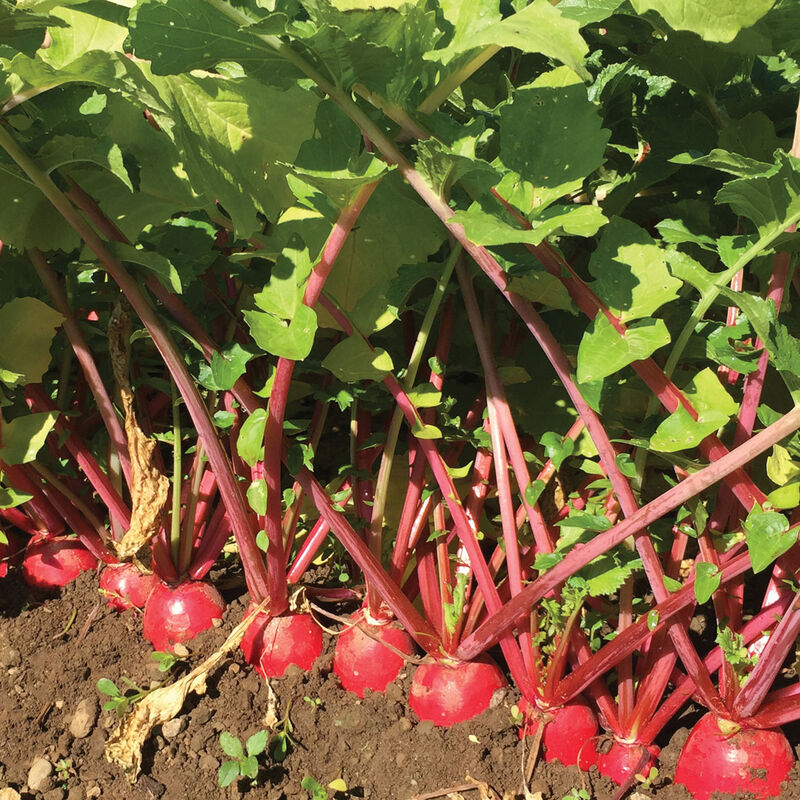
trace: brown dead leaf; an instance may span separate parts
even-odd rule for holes
[[[172,684],[155,690],[145,696],[121,722],[108,739],[105,749],[106,760],[121,767],[131,783],[135,782],[141,767],[142,749],[153,728],[177,716],[190,692],[200,695],[205,694],[207,677],[226,657],[228,653],[239,645],[249,624],[256,618],[257,612],[265,610],[268,601],[264,600],[256,609],[256,613],[248,616],[234,628],[222,646],[203,662],[186,675]]]
[[[138,424],[134,407],[133,394],[128,376],[129,364],[130,313],[118,302],[111,315],[108,328],[109,349],[114,377],[119,389],[125,420],[125,428],[131,465],[131,492],[132,510],[130,527],[116,547],[118,557],[123,560],[131,559],[158,533],[164,508],[168,499],[169,480],[157,467],[153,454],[158,443],[144,435]]]

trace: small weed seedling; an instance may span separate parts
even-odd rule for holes
[[[156,651],[152,653],[151,657],[158,665],[158,670],[163,673],[169,672],[175,665],[183,662],[183,658],[175,653]]]
[[[274,725],[275,733],[269,738],[269,751],[270,755],[274,761],[279,762],[284,760],[292,747],[296,744],[291,735],[294,729],[289,716],[289,705],[284,718]]]
[[[566,795],[562,797],[562,800],[591,800],[591,796],[587,790],[582,788],[580,789],[572,788],[570,792]]]
[[[230,756],[230,760],[225,761],[220,767],[218,773],[218,782],[220,787],[226,787],[239,777],[249,778],[252,786],[256,784],[259,766],[257,757],[265,751],[269,737],[267,730],[261,730],[248,738],[244,746],[239,739],[226,731],[220,734],[220,746],[226,755]]]
[[[659,772],[656,767],[651,767],[647,775],[640,774],[636,774],[635,778],[642,789],[648,790],[652,788],[652,784],[658,776]]]
[[[304,696],[303,700],[311,706],[312,710],[317,711],[320,707],[323,701],[318,697],[312,698],[309,696]]]
[[[310,776],[306,776],[301,783],[301,787],[310,793],[311,800],[328,800],[329,794],[328,790],[330,790],[335,794],[347,792],[347,786],[344,780],[340,778],[335,780],[328,784],[327,788],[322,785],[314,778]]]
[[[121,681],[126,684],[133,693],[127,692],[123,693],[114,682],[107,678],[102,678],[98,681],[97,686],[98,691],[106,695],[110,698],[103,706],[104,710],[114,710],[120,717],[124,715],[130,707],[145,697],[151,690],[141,688],[127,678],[122,676]]]
[[[73,771],[72,768],[72,762],[70,758],[60,758],[55,762],[54,766],[57,778],[61,785],[61,789],[66,789],[66,784]]]

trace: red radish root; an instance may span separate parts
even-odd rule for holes
[[[77,539],[57,537],[57,538],[31,540],[27,548],[22,567],[23,578],[29,586],[42,591],[53,591],[64,586],[73,580],[83,571],[95,569],[98,563],[97,558],[85,548],[83,544]]]
[[[308,614],[288,614],[274,618],[263,612],[259,612],[256,618],[247,629],[241,644],[245,659],[265,679],[283,676],[289,665],[294,664],[303,670],[309,670],[322,652],[323,642],[321,629]],[[249,608],[247,615],[253,613]]]
[[[421,720],[430,720],[437,726],[449,726],[472,718],[489,708],[494,692],[507,686],[506,679],[497,665],[488,657],[469,662],[461,662],[451,666],[440,662],[425,663],[418,667],[413,678],[409,699],[410,706]]]
[[[102,572],[100,578],[100,589],[110,607],[120,612],[132,608],[143,609],[150,594],[160,581],[155,574],[144,574],[133,564],[108,565]]]
[[[379,624],[368,620],[363,610],[356,613],[352,619],[353,625],[343,630],[337,639],[334,655],[333,671],[339,678],[343,688],[363,698],[367,689],[378,692],[384,692],[388,684],[394,681],[405,664],[405,659],[386,646],[383,642],[408,655],[414,654],[414,643],[410,636],[394,623]],[[361,627],[367,627],[372,636],[363,631]]]
[[[791,746],[781,731],[745,728],[717,717],[709,712],[694,726],[681,752],[676,769],[675,782],[684,785],[696,800],[708,800],[714,791],[732,794],[752,793],[759,800],[780,795],[782,782],[786,779],[794,761]]]
[[[524,736],[533,736],[542,722],[545,724],[542,739],[545,761],[550,762],[557,760],[566,766],[578,765],[582,770],[588,770],[597,760],[596,742],[599,729],[597,718],[594,712],[583,700],[577,700],[558,708],[539,710],[523,698],[517,705],[525,720],[520,732],[520,739]]]
[[[177,644],[191,640],[201,632],[212,627],[215,620],[221,619],[225,608],[225,602],[217,590],[209,584],[202,582],[186,581],[175,586],[159,583],[151,592],[145,606],[143,624],[143,633],[157,651],[171,652]]]
[[[600,773],[610,779],[619,786],[623,785],[634,775],[639,774],[647,776],[651,768],[655,766],[660,749],[654,745],[646,746],[636,742],[630,743],[615,739],[607,753],[598,752],[596,765]]]

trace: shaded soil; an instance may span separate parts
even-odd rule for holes
[[[106,740],[120,718],[100,706],[108,699],[96,691],[97,680],[106,677],[124,689],[123,677],[144,688],[164,680],[140,634],[140,619],[131,611],[118,616],[101,603],[94,574],[85,574],[56,598],[41,602],[31,600],[14,576],[0,583],[0,789],[11,787],[27,798],[67,800],[101,797],[128,800],[246,797],[261,800],[294,800],[311,797],[300,782],[309,775],[323,785],[342,778],[349,791],[335,796],[403,800],[475,780],[485,782],[504,800],[521,798],[521,766],[525,753],[510,720],[510,708],[518,697],[512,689],[495,697],[496,705],[477,719],[443,730],[415,719],[405,700],[414,668],[411,664],[386,695],[368,694],[363,701],[343,691],[331,671],[333,642],[309,674],[292,671],[268,685],[243,663],[238,652],[215,672],[203,697],[191,695],[175,722],[155,731],[145,747],[142,773],[134,785],[103,757]],[[294,745],[280,764],[265,757],[255,788],[246,780],[219,788],[216,773],[225,757],[219,745],[220,732],[227,731],[243,740],[264,727],[269,710],[292,721]],[[615,788],[593,770],[590,774],[540,761],[529,789],[556,800],[582,789],[599,800],[611,799]],[[675,761],[688,730],[680,726],[663,745],[661,769],[651,792],[638,789],[640,796],[669,800],[688,800],[686,789],[671,784]],[[231,604],[222,626],[198,637],[188,661],[192,665],[215,650],[242,616],[248,597],[235,586],[226,593]],[[57,768],[32,792],[26,783],[34,760],[45,759]],[[783,797],[800,799],[800,768],[795,765]],[[477,788],[449,795],[470,800],[482,796]],[[85,731],[77,731],[74,717],[80,704]]]

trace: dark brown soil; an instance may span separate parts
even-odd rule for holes
[[[290,717],[295,745],[281,764],[266,758],[254,788],[245,780],[221,790],[216,773],[225,757],[219,745],[220,732],[227,731],[243,739],[264,728],[271,688],[242,662],[238,652],[214,674],[203,697],[190,696],[168,738],[158,728],[144,750],[143,773],[133,785],[103,757],[106,739],[119,720],[114,712],[102,710],[87,736],[75,739],[69,727],[78,704],[98,708],[107,700],[95,689],[99,678],[108,678],[124,689],[123,677],[145,687],[163,679],[140,632],[140,621],[131,611],[118,616],[100,602],[95,575],[86,573],[57,598],[34,603],[13,576],[0,583],[0,789],[11,787],[27,798],[81,800],[94,797],[128,800],[247,797],[256,800],[298,800],[312,797],[300,784],[309,775],[323,785],[341,777],[349,791],[335,796],[401,800],[465,784],[470,778],[487,783],[504,800],[522,798],[520,781],[523,750],[509,717],[516,696],[511,689],[478,719],[444,730],[416,720],[404,700],[414,667],[410,666],[386,695],[370,694],[362,701],[342,690],[331,672],[331,648],[307,675],[296,671],[271,682],[279,717]],[[540,762],[529,788],[546,800],[575,796],[581,788],[597,800],[611,799],[615,787],[597,774]],[[653,790],[639,794],[664,800],[688,800],[686,789],[671,784],[675,761],[687,729],[681,727],[663,749],[661,769]],[[242,615],[248,597],[233,588],[230,608],[221,628],[204,633],[192,647],[191,664],[215,650]],[[39,757],[59,767],[39,792],[30,792],[27,783],[30,766]],[[800,798],[800,769],[795,766],[783,797]],[[480,790],[463,790],[449,797],[477,800]]]

